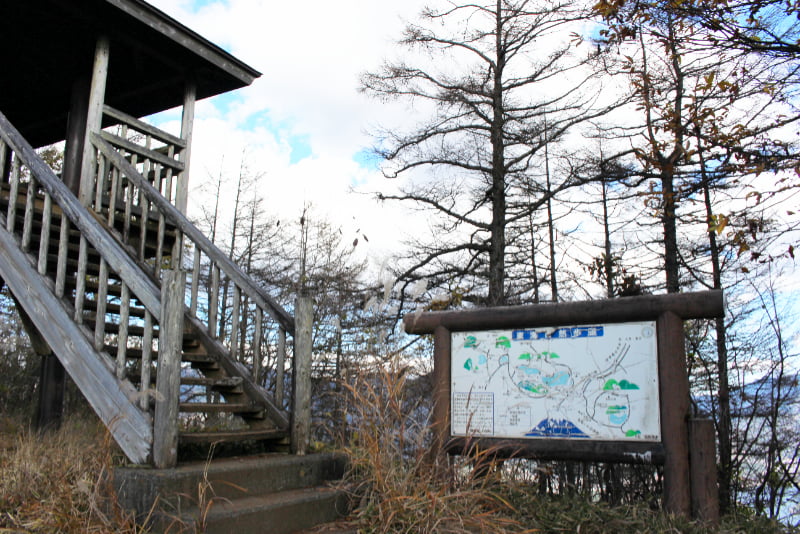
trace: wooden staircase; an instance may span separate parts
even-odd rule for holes
[[[295,320],[201,233],[173,204],[181,199],[182,141],[107,106],[103,110],[125,125],[115,133],[103,132],[92,136],[95,153],[93,198],[78,199],[44,163],[11,124],[0,113],[0,245],[3,249],[0,274],[39,331],[132,462],[175,465],[177,447],[222,442],[260,441],[287,446],[294,367],[286,335],[295,335]]]

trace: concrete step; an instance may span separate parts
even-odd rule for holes
[[[341,490],[329,487],[315,487],[286,491],[260,496],[214,502],[201,523],[197,523],[199,531],[209,534],[229,534],[233,532],[240,534],[256,533],[263,534],[287,534],[332,521],[347,513],[347,495]]]
[[[345,512],[346,500],[344,493],[331,488],[329,483],[341,479],[347,463],[343,455],[331,453],[296,456],[276,453],[252,456],[216,459],[209,462],[195,462],[180,465],[176,468],[160,470],[140,467],[116,468],[114,477],[120,503],[126,509],[135,510],[140,517],[146,517],[157,498],[161,507],[159,515],[161,528],[165,528],[179,516],[182,523],[207,527],[206,532],[235,532],[241,534],[269,532],[280,533],[304,529],[320,523],[331,521]]]

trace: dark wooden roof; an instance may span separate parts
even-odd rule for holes
[[[64,139],[73,83],[83,75],[88,78],[91,72],[97,35],[104,34],[110,39],[110,60],[106,96],[106,103],[129,114],[140,117],[182,105],[186,79],[194,79],[197,84],[197,99],[205,98],[249,85],[260,73],[142,0],[12,0],[3,2],[0,11],[0,40],[3,44],[3,56],[0,60],[0,109],[35,147]]]

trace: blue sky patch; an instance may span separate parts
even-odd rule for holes
[[[373,149],[369,148],[365,148],[356,153],[352,158],[359,166],[369,171],[378,171],[383,160],[380,156],[375,153]]]
[[[310,144],[308,135],[298,135],[289,137],[288,141],[291,148],[290,159],[290,164],[295,164],[302,160],[312,156],[313,151]]]
[[[213,97],[211,101],[216,109],[218,110],[223,117],[227,116],[231,113],[231,109],[234,105],[242,102],[243,98],[235,92],[229,92]],[[249,129],[249,125],[244,127]]]
[[[189,3],[189,8],[195,13],[210,5],[217,4],[227,4],[227,0],[194,0]]]

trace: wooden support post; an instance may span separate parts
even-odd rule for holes
[[[440,454],[446,445],[450,434],[450,417],[451,379],[450,372],[451,364],[450,360],[451,354],[451,331],[442,326],[437,326],[434,331],[434,337],[433,404],[432,419],[434,423],[432,427],[433,434],[432,453],[436,455]]]
[[[186,142],[186,146],[181,153],[180,160],[184,167],[179,176],[176,191],[175,205],[180,212],[185,214],[188,202],[188,190],[189,170],[195,108],[196,94],[196,88],[195,84],[191,82],[187,84],[184,97],[181,131],[181,138]]]
[[[92,202],[94,190],[94,178],[95,156],[94,150],[91,140],[91,135],[100,131],[101,127],[109,60],[109,39],[103,35],[97,40],[89,97],[85,134],[83,145],[83,154],[80,172],[80,179],[79,198],[86,207]]]
[[[186,273],[181,270],[165,270],[162,274],[162,311],[159,323],[159,340],[158,371],[156,385],[157,390],[153,439],[153,461],[156,468],[173,468],[177,462],[178,428],[181,358],[183,331],[184,296]]]
[[[0,139],[0,182],[8,183],[11,174],[13,150]]]
[[[66,372],[63,366],[17,299],[12,293],[16,308],[24,329],[28,336],[35,353],[40,356],[40,369],[39,396],[35,426],[39,429],[58,428],[62,421],[66,380]]]
[[[293,377],[293,404],[291,430],[291,450],[293,454],[303,455],[307,452],[310,436],[311,410],[311,368],[312,346],[313,304],[312,298],[301,296],[296,299],[295,315],[294,354]]]
[[[66,383],[66,370],[53,352],[42,354],[40,360],[40,381],[39,402],[36,426],[39,430],[54,429],[59,428],[63,418]]]
[[[690,450],[690,473],[692,513],[693,517],[716,526],[719,522],[719,500],[717,479],[715,445],[715,431],[713,421],[709,419],[691,418],[689,422]]]
[[[84,145],[86,138],[86,132],[90,92],[90,82],[87,75],[80,76],[73,82],[70,108],[68,118],[62,176],[63,181],[76,196],[80,193],[80,184],[81,168],[84,152]]]
[[[667,512],[688,517],[691,513],[689,466],[688,420],[690,404],[689,388],[684,341],[683,320],[670,310],[659,316],[657,320],[658,358],[660,381],[660,393],[662,441],[665,449],[664,476],[664,507]]]

